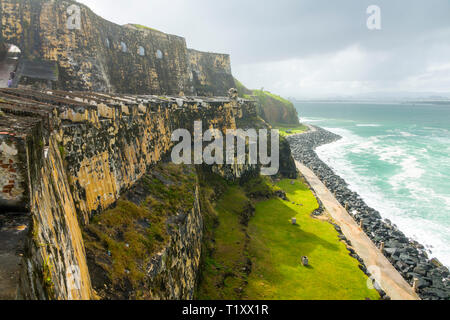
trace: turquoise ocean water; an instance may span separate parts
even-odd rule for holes
[[[406,235],[415,239],[427,247],[432,253],[429,257],[436,257],[447,266],[450,266],[450,106],[415,104],[331,103],[302,103],[296,104],[302,122],[322,127],[343,137],[343,139],[335,143],[323,146],[317,149],[318,156],[349,184],[351,189],[359,193],[368,205],[378,210],[384,218],[388,218],[400,228]]]

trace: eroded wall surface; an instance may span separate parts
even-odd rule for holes
[[[215,96],[224,94],[223,93],[224,88],[234,88],[235,84],[231,69],[230,55],[224,54],[219,54],[203,52],[191,49],[188,50],[189,57],[189,61],[192,72],[194,86],[198,94],[204,96],[211,95]]]
[[[20,254],[21,263],[14,262],[17,270],[12,266],[11,271],[21,274],[17,279],[18,297],[26,299],[92,299],[90,279],[80,226],[88,224],[93,214],[100,212],[115,203],[123,193],[135,184],[152,166],[165,158],[173,146],[171,135],[174,130],[184,128],[193,133],[194,121],[203,121],[204,130],[214,128],[223,131],[236,128],[236,120],[246,115],[257,115],[253,102],[211,98],[181,98],[150,96],[122,96],[83,92],[77,93],[54,91],[45,93],[27,90],[3,89],[0,93],[0,138],[1,146],[0,158],[5,164],[3,170],[9,170],[0,195],[1,208],[10,218],[15,216],[9,210],[19,211],[32,222],[21,230],[29,228],[25,246],[19,251],[11,249],[10,254]],[[193,251],[184,257],[185,251],[176,249],[186,246],[186,242],[197,242],[202,233],[190,236],[191,230],[200,230],[201,221],[198,210],[194,208],[187,224],[182,227],[187,230],[178,237],[174,235],[173,242],[164,254],[173,256],[176,261],[187,261],[187,256],[194,267],[188,269],[195,271],[200,254],[199,245],[192,244]],[[216,170],[228,178],[239,177],[253,167],[233,166]],[[189,285],[162,295],[161,298],[169,298],[182,292],[183,297],[190,297]],[[166,267],[156,264],[157,274],[164,278]],[[196,277],[190,270],[189,280],[190,285]],[[169,279],[183,279],[182,275],[171,275]],[[3,203],[15,205],[7,208]],[[13,178],[11,167],[16,171]],[[0,286],[2,282],[2,275],[0,271]],[[7,286],[15,285],[9,281]]]
[[[120,26],[99,17],[87,7],[73,1],[37,0],[0,0],[1,31],[0,36],[0,43],[9,43],[17,45],[22,51],[22,59],[57,61],[58,69],[53,71],[58,80],[54,85],[56,89],[69,90],[90,90],[107,92],[128,93],[176,94],[183,93],[187,95],[226,95],[229,88],[234,87],[228,55],[189,51],[184,38],[141,26],[131,25]],[[22,82],[30,84],[25,78]],[[194,76],[199,80],[194,82]]]

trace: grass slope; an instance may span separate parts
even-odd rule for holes
[[[286,299],[290,300],[327,299],[333,300],[346,299],[350,300],[379,299],[378,293],[374,290],[369,290],[366,285],[367,278],[358,267],[358,262],[350,256],[344,244],[338,240],[338,234],[332,225],[325,221],[314,219],[309,215],[319,206],[311,191],[298,179],[293,186],[289,180],[283,180],[273,187],[264,179],[243,186],[231,185],[215,205],[215,212],[218,220],[214,230],[213,249],[204,261],[202,276],[197,291],[197,299],[205,300],[210,299],[228,300],[243,299],[257,300],[264,299]],[[264,194],[268,194],[268,189],[276,190],[280,188],[288,193],[289,202],[276,198],[264,199]],[[246,210],[250,201],[255,203],[255,216],[251,218],[247,228],[242,222],[242,212]],[[304,254],[310,258],[311,267],[307,268],[301,266],[300,259]],[[290,225],[291,217],[296,217],[299,226]],[[261,200],[249,200],[249,196]]]
[[[257,90],[253,90],[253,94],[257,99],[260,105],[262,115],[265,120],[272,124],[281,123],[291,125],[299,125],[299,119],[297,111],[294,106],[291,102],[279,96],[267,91]]]
[[[378,293],[374,290],[369,290],[366,285],[367,278],[358,267],[358,262],[350,256],[348,251],[343,243],[338,241],[338,234],[331,224],[311,217],[311,212],[319,207],[312,193],[302,182],[297,181],[292,186],[289,180],[283,180],[278,184],[287,194],[290,202],[274,199],[256,204],[256,215],[249,223],[249,234],[252,239],[249,250],[253,263],[253,268],[245,294],[251,299],[263,299],[344,300],[379,299]],[[310,267],[303,267],[300,262],[302,255],[308,256],[310,261]],[[297,217],[298,226],[293,226],[289,222],[292,217]]]
[[[240,223],[240,213],[248,203],[248,199],[239,187],[233,185],[228,190],[218,203],[216,209],[219,220],[219,226],[215,231],[215,250],[211,257],[206,258],[201,284],[197,295],[197,299],[202,300],[230,300],[240,299],[239,293],[239,288],[243,288],[246,284],[247,276],[245,271],[247,261],[248,263],[246,248],[246,235],[242,225]]]
[[[258,113],[263,119],[273,125],[277,123],[282,123],[288,125],[299,125],[299,119],[297,111],[293,104],[290,101],[268,91],[262,90],[249,90],[239,81],[235,78],[235,83],[238,94],[241,98],[250,99],[254,99],[258,101],[257,107]]]
[[[279,125],[275,125],[274,128],[279,130],[280,134],[280,136],[285,137],[296,134],[304,133],[310,129],[305,125],[295,125],[289,126],[282,124],[277,124]]]

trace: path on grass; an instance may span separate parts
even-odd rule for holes
[[[296,161],[297,167],[314,190],[317,196],[322,202],[325,208],[330,214],[335,221],[341,228],[343,233],[351,243],[354,249],[363,260],[366,266],[370,270],[375,267],[378,272],[373,272],[373,277],[392,300],[421,300],[418,296],[400,274],[375,245],[344,208],[340,204],[333,195],[327,188],[311,170],[302,164]]]

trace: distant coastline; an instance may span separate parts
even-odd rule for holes
[[[381,100],[359,99],[324,99],[320,100],[312,99],[303,99],[301,100],[293,100],[293,103],[350,103],[373,104],[391,104],[406,105],[410,104],[415,105],[431,105],[450,106],[450,100]]]

